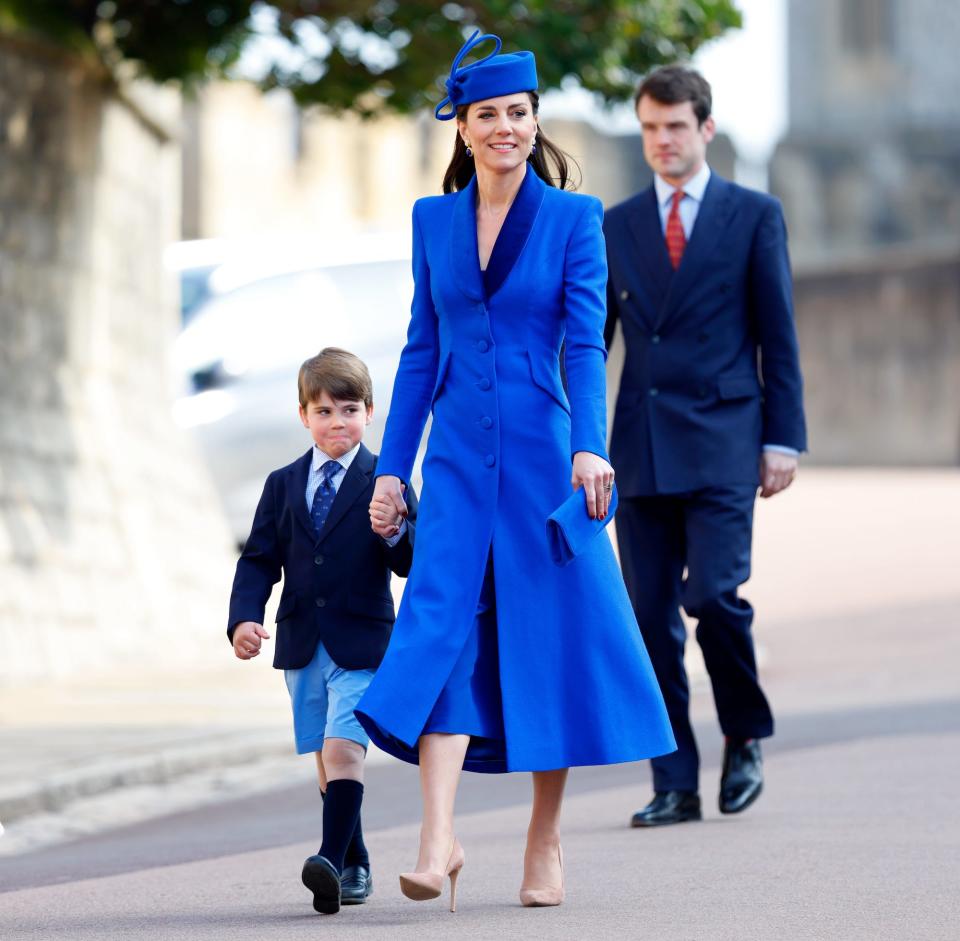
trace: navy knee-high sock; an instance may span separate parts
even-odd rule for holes
[[[369,854],[363,838],[362,825],[362,813],[358,813],[356,826],[344,857],[344,866],[362,866],[369,867]],[[326,793],[320,788],[321,797],[325,801]]]
[[[362,783],[347,779],[340,779],[327,782],[327,788],[323,809],[323,838],[318,854],[325,857],[338,871],[342,871],[347,848],[353,836],[360,814],[364,788]]]

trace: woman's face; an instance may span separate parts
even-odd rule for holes
[[[515,169],[526,161],[531,152],[538,127],[538,123],[529,94],[523,92],[489,99],[469,104],[465,120],[458,120],[458,130],[465,143],[471,148],[477,168],[496,173],[504,173]]]

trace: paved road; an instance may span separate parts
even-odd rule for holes
[[[465,775],[459,802],[459,830],[468,856],[455,916],[438,903],[411,903],[400,896],[394,873],[412,863],[416,844],[418,799],[415,769],[393,764],[370,768],[366,822],[379,885],[371,903],[331,919],[314,916],[297,877],[301,859],[316,849],[317,799],[307,783],[172,816],[23,856],[0,859],[0,939],[184,939],[409,938],[655,938],[659,941],[733,939],[956,939],[960,934],[957,877],[960,867],[960,838],[954,783],[960,779],[960,643],[955,604],[947,602],[781,624],[763,634],[769,691],[779,715],[778,735],[766,747],[767,791],[755,807],[739,818],[722,818],[714,809],[719,743],[705,691],[696,708],[705,761],[702,785],[708,816],[704,822],[649,833],[625,827],[629,813],[646,798],[649,778],[643,766],[575,770],[564,822],[569,899],[559,910],[522,910],[517,902],[529,777]]]

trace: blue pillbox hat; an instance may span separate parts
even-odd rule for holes
[[[456,117],[456,107],[485,99],[525,91],[535,91],[538,85],[535,58],[531,52],[525,51],[498,55],[502,45],[500,38],[491,34],[481,35],[478,29],[464,44],[453,61],[449,78],[444,83],[449,95],[435,108],[435,117],[440,120],[449,120]],[[461,68],[460,63],[474,48],[489,40],[495,41],[495,49],[485,57]],[[449,113],[441,113],[446,106],[450,107]]]

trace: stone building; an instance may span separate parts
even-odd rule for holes
[[[167,351],[177,329],[175,286],[163,278],[162,249],[179,235],[179,96],[149,87],[112,88],[90,65],[46,44],[0,35],[0,651],[0,684],[134,666],[173,670],[224,658],[223,597],[229,586],[232,546],[207,474],[170,418]]]
[[[875,245],[960,242],[960,55],[960,4],[938,0],[788,0],[789,131],[777,149],[771,168],[771,189],[785,201],[797,261],[835,258],[838,252],[861,254]]]
[[[784,201],[796,271],[796,307],[805,374],[812,461],[836,464],[954,465],[960,463],[960,94],[960,4],[938,0],[788,0],[789,132],[775,152],[770,174],[772,191]]]

